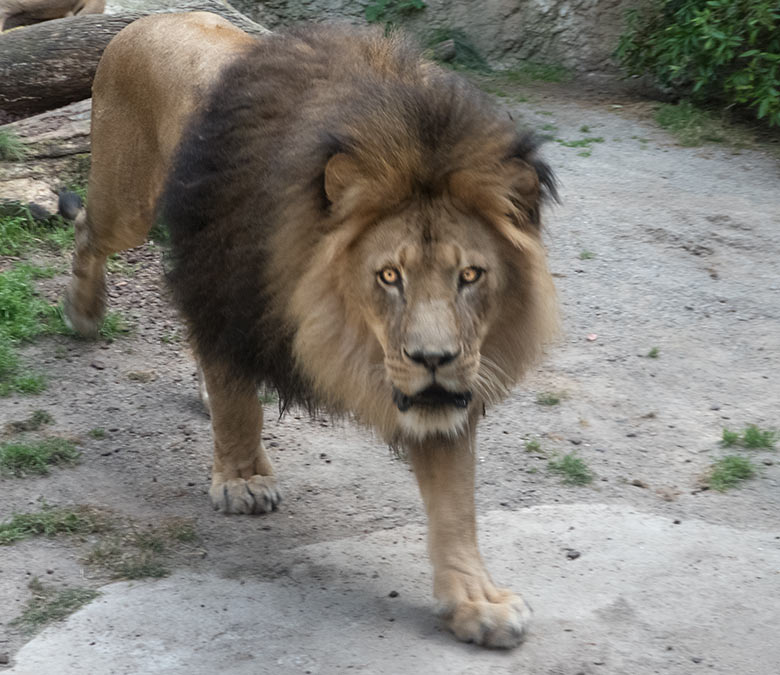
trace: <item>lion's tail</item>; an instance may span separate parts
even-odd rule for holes
[[[77,217],[84,207],[82,199],[79,195],[72,191],[62,190],[58,196],[58,213],[64,218],[68,220],[75,221]]]

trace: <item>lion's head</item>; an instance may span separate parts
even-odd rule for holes
[[[397,168],[356,144],[330,158],[323,177],[335,229],[322,245],[293,302],[300,322],[295,343],[299,363],[319,387],[396,440],[419,440],[431,434],[455,435],[464,428],[471,412],[503,398],[554,331],[556,320],[554,293],[539,232],[539,210],[544,191],[553,189],[552,177],[545,165],[534,159],[534,140],[499,134],[493,129],[492,148],[483,143],[482,152],[501,151],[488,162],[449,166],[447,171],[429,172],[412,157]],[[339,300],[335,303],[324,300],[319,293],[324,287]],[[321,322],[336,318],[337,332],[325,330]],[[414,175],[428,177],[426,183],[416,182]]]

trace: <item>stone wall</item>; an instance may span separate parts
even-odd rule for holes
[[[630,8],[647,6],[651,0],[427,0],[427,7],[404,20],[402,24],[425,44],[437,28],[462,29],[494,68],[510,67],[523,60],[560,65],[579,73],[606,73],[616,70],[611,55],[625,24],[625,12]],[[358,23],[365,23],[364,8],[371,0],[233,0],[232,4],[257,21],[271,28],[299,21],[320,21],[332,19],[343,19]]]

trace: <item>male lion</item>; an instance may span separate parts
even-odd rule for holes
[[[352,415],[406,452],[416,475],[429,518],[429,545],[434,571],[434,593],[449,628],[461,639],[495,647],[512,647],[520,641],[531,611],[520,597],[494,586],[478,552],[473,498],[477,423],[485,408],[506,396],[555,329],[554,292],[540,236],[540,205],[553,188],[551,171],[535,157],[536,145],[464,80],[424,60],[399,38],[385,38],[378,32],[331,26],[301,28],[253,40],[208,14],[151,16],[127,27],[109,44],[96,75],[93,104],[93,159],[86,213],[79,213],[73,278],[66,297],[67,318],[84,334],[94,333],[104,310],[104,266],[107,254],[143,241],[157,213],[171,231],[173,264],[169,282],[187,324],[209,397],[215,446],[211,501],[226,513],[261,513],[276,509],[281,497],[261,438],[262,410],[256,393],[260,383],[278,390],[281,402]]]
[[[3,29],[33,24],[53,19],[57,19],[82,14],[100,14],[104,12],[105,6],[105,0],[0,0],[0,33]]]

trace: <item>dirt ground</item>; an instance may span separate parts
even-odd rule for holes
[[[720,144],[684,149],[648,118],[649,103],[612,95],[573,96],[569,88],[545,86],[523,91],[526,101],[501,100],[526,125],[567,141],[599,136],[587,149],[549,141],[543,152],[559,176],[562,203],[546,210],[547,244],[561,302],[564,332],[541,365],[503,405],[488,412],[480,427],[477,500],[484,536],[501,543],[503,528],[551,508],[556,515],[534,536],[534,546],[564,558],[556,528],[586,527],[609,523],[613,535],[642,557],[640,521],[621,519],[620,514],[639,513],[649,522],[682,523],[691,542],[709,531],[733,563],[727,583],[735,588],[761,577],[777,595],[780,566],[780,464],[775,451],[743,450],[759,468],[759,476],[726,493],[703,489],[702,480],[714,460],[732,452],[718,445],[723,428],[780,427],[780,172],[776,158],[758,148],[738,150]],[[425,518],[410,469],[365,430],[294,412],[278,421],[273,401],[266,406],[266,441],[285,499],[279,512],[263,517],[227,517],[211,511],[207,495],[211,447],[209,423],[198,402],[195,369],[163,286],[160,247],[150,244],[123,254],[108,283],[111,308],[130,320],[133,332],[108,344],[51,336],[23,349],[24,359],[46,372],[51,386],[38,396],[0,398],[0,421],[22,420],[40,408],[55,418],[45,432],[77,438],[83,461],[40,478],[0,478],[0,516],[35,510],[42,505],[92,504],[144,529],[178,516],[192,522],[198,541],[177,548],[167,563],[175,575],[207,574],[237,583],[296,584],[296,569],[304,562],[316,571],[324,547],[339,548],[345,575],[363,560],[362,545],[382,538],[412,540],[410,558],[423,570],[412,611],[400,614],[385,632],[403,629],[407,647],[413,650],[419,625],[437,625],[430,606],[422,527]],[[696,573],[710,549],[694,547],[687,562],[677,561],[641,590],[672,615],[716,605],[721,621],[707,622],[706,635],[693,652],[684,635],[668,635],[661,619],[647,619],[642,631],[631,613],[616,614],[622,633],[581,636],[562,632],[535,669],[519,671],[523,650],[534,650],[535,634],[492,672],[561,673],[729,673],[775,675],[780,657],[770,638],[780,624],[780,610],[745,615],[746,641],[731,640],[730,606],[717,606],[719,564],[711,568],[709,580]],[[100,535],[77,538],[37,538],[0,548],[0,652],[13,656],[31,637],[10,624],[30,598],[29,582],[34,577],[56,586],[99,588],[111,580],[109,572],[83,562]],[[538,595],[543,584],[608,585],[610,575],[626,573],[617,560],[598,579],[586,574],[588,556],[600,553],[594,541],[579,542],[580,556],[548,576],[520,565],[526,553],[520,540],[494,572],[500,583]],[[549,459],[575,450],[597,476],[590,486],[568,486],[547,469]],[[638,665],[627,671],[627,660],[556,661],[555,647],[580,655],[622,639]],[[338,640],[330,635],[331,660],[319,670],[279,661],[272,667],[222,672],[342,672]],[[677,605],[676,594],[685,591],[661,581],[688,566],[701,585],[691,606]],[[53,300],[64,290],[65,274],[40,284],[42,293]],[[763,547],[767,566],[744,562],[746,542]],[[376,583],[377,609],[392,588],[370,576],[359,581],[363,587]],[[559,405],[542,406],[535,399],[543,391],[561,394]],[[456,642],[443,640],[447,654],[466,654]],[[422,660],[408,672],[440,672]],[[540,451],[526,452],[525,441],[538,439]],[[569,509],[590,508],[582,523]],[[648,635],[669,641],[660,652]],[[106,430],[103,439],[89,435],[95,427]],[[573,622],[583,608],[569,607]]]

